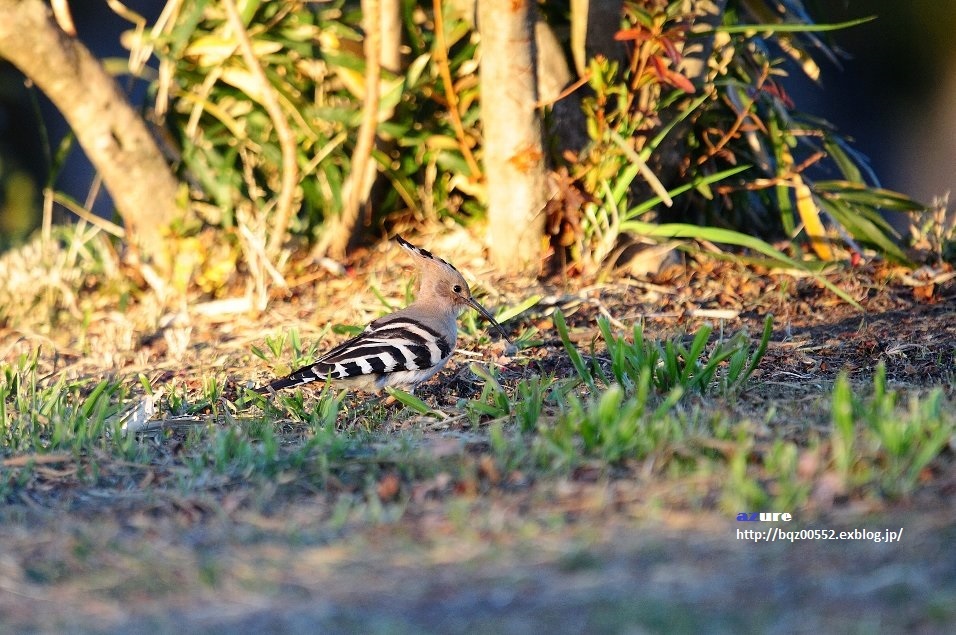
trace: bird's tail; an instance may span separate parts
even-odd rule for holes
[[[321,377],[316,373],[314,365],[309,365],[294,371],[285,377],[277,379],[264,386],[252,389],[259,394],[268,394],[285,388],[292,387],[316,381],[324,381],[326,377]]]

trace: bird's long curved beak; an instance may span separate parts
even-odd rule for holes
[[[511,342],[503,328],[486,309],[479,304],[474,298],[468,298],[467,300],[468,304],[482,315],[485,319],[489,321],[508,343],[511,344]]]

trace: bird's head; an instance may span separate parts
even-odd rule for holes
[[[502,327],[484,307],[472,296],[469,286],[460,272],[451,264],[428,251],[413,245],[400,236],[396,236],[396,240],[412,257],[421,273],[417,301],[451,308],[457,316],[467,307],[473,308],[492,324],[507,341],[508,338]]]

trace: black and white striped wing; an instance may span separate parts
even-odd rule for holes
[[[437,331],[415,320],[387,316],[369,324],[362,333],[332,349],[312,364],[294,371],[286,377],[273,382],[259,392],[265,392],[328,379],[339,382],[366,379],[370,385],[391,373],[411,373],[413,378],[416,371],[421,371],[423,376],[429,376],[451,356],[452,344]]]

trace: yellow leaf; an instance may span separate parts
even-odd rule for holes
[[[809,187],[801,179],[798,174],[795,178],[796,208],[803,223],[804,229],[809,237],[811,246],[818,257],[825,261],[831,261],[835,259],[824,227],[820,217],[820,212],[814,201]]]
[[[204,260],[204,254],[205,250],[200,240],[194,237],[180,238],[175,244],[175,263],[172,280],[173,287],[181,294],[185,294],[194,273]]]
[[[813,81],[818,81],[821,73],[821,69],[807,52],[800,49],[792,45],[788,37],[778,37],[776,41],[780,48],[796,62],[800,65],[804,73]]]
[[[365,95],[365,77],[363,73],[357,70],[338,65],[332,68],[334,72],[346,89],[357,99],[362,99]]]
[[[221,66],[228,58],[239,55],[237,39],[230,37],[223,37],[219,35],[209,35],[197,38],[189,44],[184,53],[184,57],[197,60],[197,65],[204,68]],[[282,44],[274,41],[258,39],[251,42],[255,56],[259,59],[265,56],[282,50]]]
[[[251,72],[243,68],[234,67],[224,68],[221,77],[224,82],[238,89],[250,98],[259,103],[263,103],[263,88],[258,77]]]

